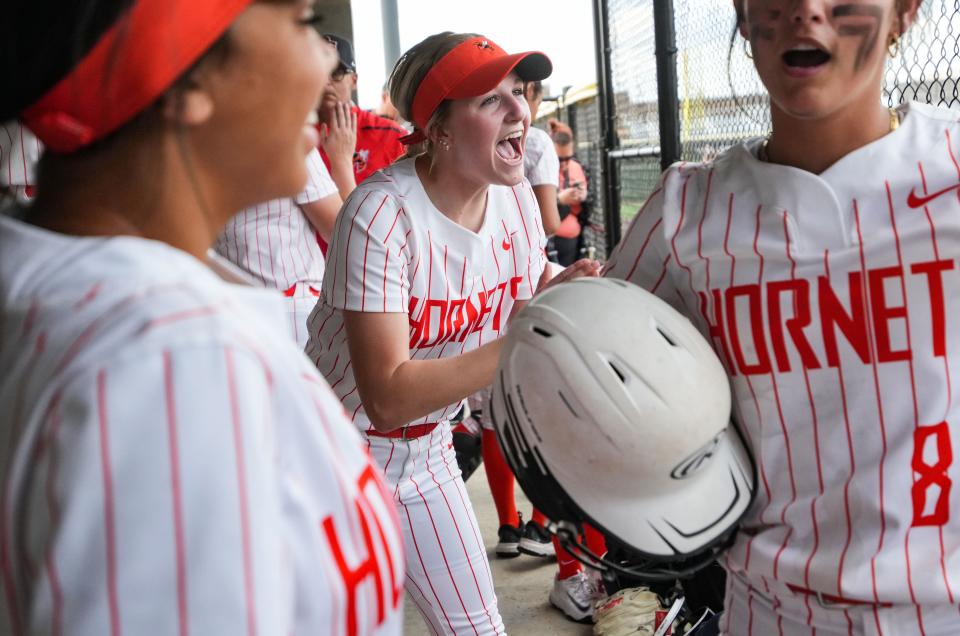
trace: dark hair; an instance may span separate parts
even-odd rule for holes
[[[22,110],[35,102],[67,74],[92,48],[103,34],[133,5],[135,0],[76,0],[72,2],[51,2],[47,0],[14,0],[4,10],[5,14],[0,31],[0,73],[5,79],[5,89],[0,96],[0,122],[16,118]]]
[[[525,82],[524,88],[525,92],[530,86],[533,89],[532,94],[532,98],[535,99],[543,94],[543,88],[542,81],[538,80],[534,80]]]
[[[0,67],[5,73],[9,90],[0,93],[0,123],[18,119],[21,112],[36,102],[69,73],[113,26],[118,23],[138,0],[78,0],[55,4],[46,0],[13,0],[14,5],[10,10],[11,18],[0,24]],[[228,28],[165,92],[173,94],[178,109],[182,107],[181,92],[189,87],[194,70],[206,60],[213,59],[220,64],[230,56],[230,32]],[[136,126],[157,111],[149,105],[117,130],[75,152],[74,156],[92,156],[110,147],[122,133]],[[44,151],[37,167],[37,179],[42,181],[47,165],[59,155]],[[190,161],[181,133],[177,139],[185,161],[189,167]],[[11,195],[12,189],[0,187],[0,203],[4,203]],[[204,204],[192,170],[188,171],[199,200]],[[101,90],[98,86],[87,90]],[[109,69],[105,81],[109,81]]]
[[[34,103],[69,73],[96,44],[105,33],[124,16],[137,0],[79,0],[51,7],[49,2],[42,0],[15,0],[12,18],[0,27],[0,68],[7,78],[9,89],[0,94],[0,123],[17,118],[22,111]],[[229,56],[230,48],[229,30],[228,30],[171,85],[172,90],[185,87],[195,69],[204,61],[213,57],[222,62]],[[103,147],[114,137],[115,132],[79,151]],[[147,108],[118,130],[122,130],[151,109]],[[97,86],[87,90],[100,90]]]

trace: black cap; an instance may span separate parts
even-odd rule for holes
[[[350,72],[356,73],[356,66],[351,42],[339,36],[332,34],[324,34],[324,36],[329,42],[335,46],[339,55],[340,62],[340,66]]]

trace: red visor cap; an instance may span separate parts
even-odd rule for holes
[[[552,63],[544,53],[535,51],[512,54],[505,53],[498,45],[483,37],[476,37],[461,43],[438,61],[421,82],[414,99],[412,116],[416,131],[400,140],[406,144],[419,143],[425,139],[423,130],[436,110],[444,100],[476,97],[496,87],[506,76],[515,71],[523,81],[536,81],[544,79],[552,73]]]
[[[57,153],[74,152],[105,137],[139,114],[175,82],[227,29],[252,0],[138,0],[98,41],[70,72],[37,101],[21,113],[21,120],[44,144],[48,150]]]

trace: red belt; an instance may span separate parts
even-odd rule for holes
[[[792,592],[804,595],[815,596],[821,606],[826,608],[837,605],[841,606],[846,605],[851,606],[874,605],[878,607],[891,607],[892,603],[857,600],[839,596],[827,594],[808,589],[788,583],[787,586]]]
[[[398,428],[387,432],[380,432],[373,428],[366,431],[366,435],[370,437],[376,437],[398,439],[414,439],[429,435],[439,424],[435,422],[433,423],[421,424]]]
[[[287,289],[282,291],[283,295],[287,297],[292,297],[295,295],[298,285],[305,285],[305,283],[296,283]],[[307,285],[308,290],[311,295],[318,297],[320,293],[320,290],[318,290],[312,286]]]

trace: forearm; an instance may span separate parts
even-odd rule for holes
[[[344,162],[331,160],[330,169],[331,178],[337,186],[339,193],[341,199],[345,201],[357,185],[351,162]]]
[[[544,234],[548,237],[552,236],[556,232],[560,225],[561,221],[557,205],[557,188],[549,184],[537,185],[532,187],[540,209]]]
[[[360,397],[367,415],[376,429],[382,432],[388,432],[452,404],[490,385],[493,381],[501,347],[500,338],[467,353],[447,358],[424,360],[409,360],[399,363],[383,384],[372,391],[365,391],[360,387]]]
[[[324,241],[328,243],[331,241],[331,237],[338,213],[342,204],[341,197],[336,194],[332,194],[327,197],[307,204],[299,205],[313,228],[319,232]]]

